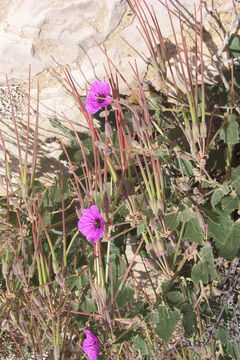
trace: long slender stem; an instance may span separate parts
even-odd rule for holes
[[[178,239],[177,245],[175,250],[174,257],[173,261],[172,268],[174,268],[174,264],[175,265],[178,254],[179,249],[181,242],[183,234],[185,228],[185,224],[187,223],[183,222],[181,228],[180,233]]]

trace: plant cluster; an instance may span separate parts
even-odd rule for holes
[[[144,82],[139,78],[137,66],[129,65],[136,77],[137,89],[133,89],[107,56],[106,82],[93,82],[86,98],[81,98],[69,73],[65,71],[67,82],[88,125],[89,134],[78,133],[70,121],[67,128],[56,119],[51,119],[51,124],[69,136],[70,145],[62,144],[63,151],[59,163],[59,173],[52,187],[43,186],[35,177],[38,147],[38,113],[37,109],[32,165],[28,166],[30,110],[30,94],[25,155],[18,146],[19,165],[15,163],[7,150],[1,133],[1,144],[5,157],[5,183],[8,196],[0,198],[0,255],[1,259],[0,300],[1,337],[8,339],[2,343],[0,352],[4,353],[12,342],[18,355],[25,360],[32,353],[36,359],[59,359],[236,359],[240,358],[239,339],[239,282],[240,216],[239,75],[240,68],[235,59],[240,47],[236,37],[229,38],[230,69],[223,75],[231,85],[230,90],[221,85],[208,85],[204,83],[203,34],[202,18],[198,24],[195,13],[196,53],[200,53],[200,76],[197,58],[195,64],[190,63],[183,27],[180,19],[182,43],[175,38],[181,73],[185,86],[185,93],[178,89],[172,72],[175,93],[157,91],[149,81]],[[146,1],[128,0],[139,20],[141,32],[147,44],[159,84],[166,84],[167,68],[171,68],[167,50],[154,10],[149,8]],[[137,255],[140,259],[149,282],[146,288],[136,276],[133,265]],[[121,96],[118,85],[120,76],[125,82],[132,96]],[[125,252],[129,239],[133,239],[137,246],[130,260]],[[12,188],[11,165],[15,168],[19,178],[19,188]],[[17,122],[13,111],[16,138],[19,145]],[[63,171],[63,160],[68,169],[67,176]],[[157,278],[157,287],[153,281],[153,277]]]

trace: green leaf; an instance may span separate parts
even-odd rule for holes
[[[229,52],[230,58],[232,58],[239,57],[240,55],[240,37],[238,36],[231,36],[229,42]]]
[[[194,311],[192,306],[190,305],[188,305],[183,314],[182,323],[185,332],[185,336],[188,337],[192,336],[196,328],[197,324],[196,318],[196,314]]]
[[[120,283],[120,277],[124,275],[125,271],[124,265],[120,262],[121,258],[118,248],[115,246],[113,246],[113,250],[114,252],[110,257],[110,262],[112,265],[112,273],[113,275],[112,279],[110,278],[109,277],[109,281],[113,280],[114,290],[115,291],[117,291],[117,289]]]
[[[126,313],[126,317],[131,318],[132,318],[140,314],[144,315],[142,316],[146,315],[147,308],[148,306],[146,301],[140,301],[136,302],[128,313]]]
[[[192,165],[191,161],[187,160],[184,160],[180,158],[178,158],[180,167],[180,171],[185,175],[187,175],[191,176],[192,174]]]
[[[165,217],[165,224],[167,228],[169,227],[172,233],[175,229],[176,229],[179,223],[179,217],[176,217],[176,214],[174,213],[170,214],[166,214]]]
[[[157,310],[157,315],[155,318],[157,329],[158,336],[163,340],[163,341],[168,342],[168,341],[172,335],[176,327],[177,322],[180,320],[180,313],[179,309],[171,310],[166,306],[164,305],[160,305]],[[154,316],[153,319],[154,321]]]
[[[84,328],[86,323],[88,320],[88,316],[82,315],[76,315],[75,319],[74,317],[74,322],[78,328]],[[73,309],[76,311],[78,311],[78,309]]]
[[[43,203],[44,203],[44,208],[49,207],[56,208],[56,204],[61,202],[62,197],[61,196],[61,186],[60,177],[58,174],[55,179],[55,185],[53,186],[49,186],[45,195]],[[62,184],[63,196],[64,200],[70,198],[70,189],[69,184],[67,178],[63,176],[62,179]]]
[[[237,197],[234,198],[230,195],[224,198],[223,198],[221,202],[223,210],[224,210],[228,213],[230,213],[236,209],[239,209],[239,201]]]
[[[95,303],[89,298],[87,297],[85,297],[81,305],[81,308],[82,312],[91,313],[95,313],[97,311]]]
[[[181,290],[185,289],[184,294],[185,292],[185,296],[184,298],[182,291],[181,293],[177,284],[174,284],[172,288],[168,293],[166,297],[166,300],[168,304],[171,308],[174,307],[180,310],[183,315],[182,322],[185,332],[186,337],[190,337],[193,333],[196,327],[196,315],[191,304],[188,303],[189,299],[190,297],[191,299],[191,293],[188,297],[187,292],[188,294],[189,289],[185,288]],[[169,282],[164,282],[162,285],[162,288],[163,292],[166,287],[167,287]]]
[[[213,237],[217,242],[218,243],[225,244],[230,234],[232,229],[233,223],[229,215],[221,211],[216,211],[218,215],[218,223],[214,222],[209,218],[207,219],[208,227],[208,231],[209,235],[213,236]]]
[[[76,163],[80,163],[83,159],[83,156],[81,150],[78,145],[73,145],[75,146],[68,146],[66,147],[66,151],[71,161],[72,162]],[[60,160],[67,161],[68,161],[66,154],[63,151],[62,154],[60,156]]]
[[[78,290],[82,290],[82,287],[89,283],[88,277],[87,277],[85,273],[81,273],[83,274],[78,275],[76,282],[75,280],[75,285]]]
[[[170,290],[167,295],[166,298],[167,302],[169,306],[178,308],[182,312],[187,305],[185,301],[184,297],[180,291],[174,290]]]
[[[155,118],[165,118],[157,115],[162,113],[158,110],[161,108],[162,102],[162,96],[161,94],[157,96],[153,96],[149,99],[148,104],[149,111],[150,110],[155,110]],[[165,128],[167,124],[163,124],[162,127],[165,125]]]
[[[216,189],[218,190],[215,190],[212,196],[211,201],[211,205],[214,207],[219,203],[224,195],[220,189]]]
[[[134,289],[129,285],[125,285],[120,292],[116,300],[119,307],[120,308],[124,306],[129,302],[133,300],[134,294]]]
[[[212,252],[212,249],[210,245],[206,245],[201,249],[200,253],[201,259],[198,263],[193,266],[191,274],[192,281],[197,284],[201,279],[205,285],[206,284],[207,284],[213,280],[217,279],[217,274],[215,268],[214,260]]]
[[[181,212],[178,217],[179,221],[187,223],[185,222],[187,222],[191,219],[193,215],[193,211],[187,206],[184,207],[186,208],[182,211]]]
[[[206,170],[210,172],[214,171],[217,174],[222,174],[222,173],[225,169],[226,162],[225,159],[225,147],[223,146],[218,149],[210,149],[209,154],[209,158],[206,164]]]
[[[235,344],[229,339],[227,330],[225,327],[221,326],[218,330],[216,334],[216,340],[219,340],[221,344],[222,344],[226,354],[231,356],[233,360],[234,359],[238,359],[239,357],[239,349],[237,349],[237,345],[236,341]]]
[[[142,339],[143,338],[139,336],[141,335],[136,335],[135,339],[134,340],[134,346],[136,350],[139,350],[142,355],[148,355],[149,353],[149,352],[146,342]]]
[[[146,223],[142,224],[138,226],[137,227],[137,234],[141,234],[143,231],[144,233],[144,231],[146,228],[146,224],[144,224]]]
[[[207,107],[208,111],[209,110],[213,107],[216,102],[216,99],[218,99],[218,105],[221,106],[226,106],[227,101],[228,97],[228,94],[225,87],[223,83],[221,83],[217,85],[213,85],[205,84],[205,103]],[[200,104],[202,101],[202,91],[201,86],[198,86],[198,90],[199,102]]]
[[[201,227],[199,223],[198,217],[196,213],[194,213],[194,214],[190,220],[187,223],[185,227],[184,235],[183,236],[183,240],[188,240],[192,242],[195,242],[199,244],[202,244],[203,237],[203,233]]]
[[[228,120],[228,121],[221,130],[220,133],[220,139],[222,139],[226,144],[233,145],[239,143],[239,126],[235,115],[229,115]]]
[[[230,190],[228,186],[225,184],[224,184],[221,189],[219,189],[215,190],[213,194],[211,199],[211,203],[212,207],[215,207],[221,200],[224,196],[228,194]]]
[[[115,339],[114,344],[122,343],[126,341],[131,341],[129,340],[133,337],[134,333],[133,330],[117,330],[113,332],[115,333],[114,334],[116,338],[116,341]]]
[[[207,219],[209,219],[213,222],[218,224],[219,222],[219,216],[217,212],[213,210],[212,206],[208,205],[209,204],[204,204],[204,206],[200,205],[199,204],[199,209],[204,215],[207,221]]]
[[[219,251],[219,255],[231,261],[238,253],[240,245],[240,220],[238,220],[234,223],[228,214],[219,211],[219,218],[220,222],[217,224],[208,219],[208,231],[209,235],[212,235],[215,240],[215,245]]]
[[[223,244],[216,242],[216,245],[218,248],[220,255],[230,261],[234,259],[238,254],[240,250],[240,220],[237,220],[232,227],[231,231],[227,239],[224,244]]]
[[[121,278],[125,273],[126,270],[123,263],[119,261],[122,258],[118,255],[112,254],[110,257],[110,262],[112,265],[112,276],[110,280],[111,281],[113,282],[113,286],[114,294],[116,294],[121,283]],[[125,283],[123,287],[120,291],[118,295],[116,300],[118,305],[120,308],[126,305],[126,303],[132,301],[133,299],[134,293],[134,289],[129,285]],[[114,245],[113,248],[114,250]]]
[[[231,183],[232,188],[238,192],[238,195],[240,195],[240,166],[236,167],[238,168],[233,168],[231,172],[231,176],[232,184]]]

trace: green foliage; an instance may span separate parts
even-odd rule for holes
[[[231,36],[229,41],[228,48],[229,50],[229,54],[231,58],[239,57],[240,55],[240,40],[239,36]]]
[[[184,326],[185,335],[186,337],[190,337],[195,333],[197,326],[197,317],[196,313],[194,309],[191,305],[189,305],[184,309],[182,321],[183,328]]]
[[[174,290],[173,288],[168,292],[167,297],[167,302],[169,305],[169,306],[178,308],[179,310],[183,312],[186,309],[187,305],[185,301],[185,299],[183,295],[179,290]]]
[[[231,185],[234,190],[236,190],[238,195],[240,195],[240,166],[237,167],[232,169],[231,174]]]
[[[223,184],[223,186],[219,189],[215,190],[211,198],[211,204],[213,208],[220,202],[222,198],[230,192],[230,189],[227,184]]]
[[[234,210],[239,208],[239,199],[237,197],[233,197],[229,196],[228,197],[224,197],[221,202],[222,208],[225,212],[229,214],[233,212]]]
[[[239,219],[235,223],[228,214],[219,211],[218,214],[219,222],[215,223],[208,218],[208,230],[210,235],[212,235],[215,241],[215,244],[219,251],[219,255],[229,260],[233,260],[238,253],[240,248],[239,233]]]
[[[183,175],[187,175],[191,176],[192,174],[192,169],[193,167],[191,161],[182,159],[178,159],[178,163],[179,167],[180,170]]]
[[[235,115],[230,115],[229,114],[227,123],[224,125],[220,132],[220,139],[222,139],[226,144],[233,145],[239,143],[240,139],[239,138],[239,126]]]
[[[218,106],[227,106],[225,105],[229,102],[228,93],[223,83],[218,84],[220,85],[212,85],[206,84],[205,87],[205,101],[207,109],[208,110],[212,110],[216,102]],[[201,87],[199,87],[198,89],[198,93],[200,104],[201,102]]]
[[[134,340],[134,346],[136,350],[139,350],[140,354],[144,356],[144,355],[148,355],[149,354],[149,350],[147,345],[145,341],[144,341],[140,335],[136,335],[135,339]]]
[[[133,302],[133,305],[131,311],[126,314],[127,317],[134,317],[141,314],[141,315],[145,316],[147,312],[147,308],[148,308],[146,301],[140,301],[136,302]]]
[[[119,307],[122,307],[126,305],[127,303],[132,301],[134,296],[134,290],[131,286],[127,285],[125,285],[119,293],[119,294],[117,298],[117,302]]]
[[[218,331],[216,337],[217,340],[219,340],[223,347],[224,348],[224,352],[228,358],[233,359],[238,359],[239,357],[239,350],[237,346],[236,342],[230,340],[228,335],[227,330],[224,326],[221,326]]]
[[[220,255],[224,257],[229,260],[233,260],[238,254],[240,249],[240,243],[239,239],[240,233],[240,220],[237,220],[232,226],[230,230],[230,232],[224,244],[216,242],[216,246],[218,247]]]
[[[117,301],[119,308],[124,307],[127,303],[132,301],[133,299],[134,294],[134,290],[130,285],[126,284],[124,284],[120,291],[121,292],[118,292],[121,282],[121,278],[125,273],[126,269],[123,264],[120,257],[116,255],[111,255],[110,257],[110,261],[112,269],[112,274],[114,275],[112,279],[114,293],[118,293],[117,297]]]
[[[197,215],[195,214],[187,223],[186,225],[184,234],[183,239],[187,240],[188,238],[191,242],[195,242],[199,244],[202,244],[203,236],[202,229],[201,229]]]
[[[165,342],[168,342],[171,337],[172,336],[177,324],[181,317],[180,316],[180,312],[178,309],[172,310],[168,307],[165,305],[159,305],[155,312],[152,316],[152,320],[155,324],[157,329],[157,333],[160,338]]]
[[[217,277],[212,250],[212,249],[210,245],[206,245],[201,248],[200,253],[200,259],[197,264],[193,265],[191,276],[194,283],[198,283],[201,279],[204,284],[208,284],[210,282],[217,279]]]
[[[175,308],[179,309],[182,315],[182,325],[184,329],[185,337],[189,337],[193,334],[196,329],[197,322],[196,319],[196,314],[192,305],[192,303],[191,299],[192,293],[191,289],[187,286],[188,287],[184,288],[184,293],[181,292],[179,287],[176,283],[167,294],[166,299],[167,303],[171,308]],[[163,284],[162,288],[165,289],[168,283],[164,284]]]
[[[81,305],[81,311],[88,313],[96,313],[96,307],[95,303],[90,299],[91,298],[85,297]]]

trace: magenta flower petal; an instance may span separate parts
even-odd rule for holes
[[[90,114],[94,114],[95,113],[99,110],[100,110],[102,106],[98,102],[96,97],[94,93],[89,92],[87,98],[85,102],[87,112]]]
[[[103,230],[99,229],[98,231],[98,229],[96,230],[90,234],[89,232],[88,237],[88,241],[96,243],[99,240],[95,240],[100,238],[103,237]]]
[[[94,114],[95,113],[102,108],[110,104],[112,100],[110,94],[110,85],[106,82],[95,81],[90,87],[90,90],[87,96],[85,103],[87,112],[90,114]]]
[[[95,82],[91,84],[90,88],[90,92],[91,91],[97,94],[101,93],[107,96],[108,95],[110,94],[110,86],[108,82],[104,82],[96,81]]]
[[[91,207],[91,211],[94,216],[98,216],[99,214],[98,206],[96,205],[92,205]]]
[[[89,359],[90,360],[96,360],[98,356],[99,352],[98,340],[93,333],[89,330],[85,330],[86,338],[83,343],[83,350],[86,355],[88,355]]]
[[[99,241],[99,239],[103,237],[104,224],[104,220],[99,212],[97,205],[93,205],[88,209],[83,209],[83,215],[78,222],[78,228],[81,233],[85,236],[89,242],[91,242],[95,243]]]

